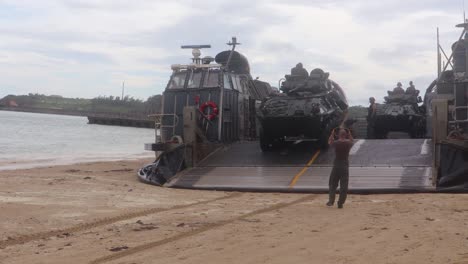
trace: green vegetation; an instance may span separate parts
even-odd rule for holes
[[[110,97],[102,96],[93,99],[73,98],[67,98],[56,95],[30,94],[26,95],[9,95],[1,99],[0,100],[0,106],[10,106],[32,110],[50,110],[58,112],[74,112],[78,114],[98,113],[127,114],[140,114],[145,115],[160,112],[162,95],[155,95],[150,97],[145,101],[127,96],[122,99],[118,97],[108,96]]]
[[[143,115],[159,113],[161,108],[162,99],[162,95],[155,95],[150,97],[145,101],[127,96],[122,99],[118,97],[108,96],[100,96],[92,99],[74,98],[67,98],[56,95],[30,94],[26,95],[8,95],[0,100],[0,106],[8,106],[11,101],[15,102],[19,108],[36,109],[53,110],[58,112],[63,111],[80,113],[84,115],[91,113],[129,114],[145,114]],[[367,114],[367,107],[361,106],[350,106],[348,110],[350,118],[365,118]]]
[[[30,94],[28,95],[9,95],[0,100],[0,105],[4,105],[7,106],[9,102],[15,102],[19,107],[38,108],[57,109],[61,109],[77,111],[87,111],[89,108],[90,100],[86,99],[76,98],[77,99],[69,98],[64,98],[57,95],[53,95],[49,96],[38,94]]]
[[[349,118],[365,118],[367,115],[367,111],[368,113],[367,107],[366,107],[359,105],[357,106],[350,106],[348,109],[348,114]]]
[[[156,113],[160,112],[162,95],[156,95],[150,97],[145,101],[131,97],[127,96],[122,99],[118,97],[108,96],[110,97],[101,96],[90,100],[91,104],[91,111],[97,113],[120,113],[143,114],[149,114]]]

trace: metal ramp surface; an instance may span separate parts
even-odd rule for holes
[[[213,153],[196,167],[184,171],[168,183],[167,187],[221,190],[293,192],[326,192],[328,188],[328,178],[331,171],[334,155],[333,150],[320,150],[298,145],[274,152],[263,153],[260,149],[257,141],[236,143],[221,149]],[[428,192],[436,191],[431,182],[432,147],[428,139],[388,139],[386,140],[357,140],[350,153],[350,170],[349,191],[356,193]]]

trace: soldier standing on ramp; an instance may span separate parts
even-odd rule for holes
[[[367,119],[367,138],[372,139],[376,136],[374,134],[374,130],[376,111],[376,106],[375,99],[374,97],[370,97],[369,100],[370,106],[369,104]]]
[[[335,130],[333,130],[329,138],[328,142],[335,150],[335,158],[329,180],[329,200],[326,206],[333,206],[335,199],[336,192],[339,182],[340,184],[340,191],[338,203],[338,208],[342,208],[347,196],[349,176],[349,154],[350,150],[353,145],[353,138],[349,130],[344,129],[340,127],[337,140],[335,140]]]

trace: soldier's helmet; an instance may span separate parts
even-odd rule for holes
[[[314,68],[310,73],[310,78],[314,79],[318,79],[325,80],[329,78],[329,73],[324,71],[320,68]]]
[[[326,73],[322,70],[323,69],[318,68],[316,68],[312,70],[311,73],[311,74],[315,74],[322,75]]]
[[[397,87],[401,87],[402,85],[401,81],[400,83],[399,81],[397,84]]]

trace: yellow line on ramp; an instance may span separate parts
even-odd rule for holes
[[[319,151],[318,149],[306,165],[301,171],[296,174],[289,185],[289,188],[293,188],[301,176],[308,170],[309,166],[311,166],[314,162],[320,153],[320,149]]]

